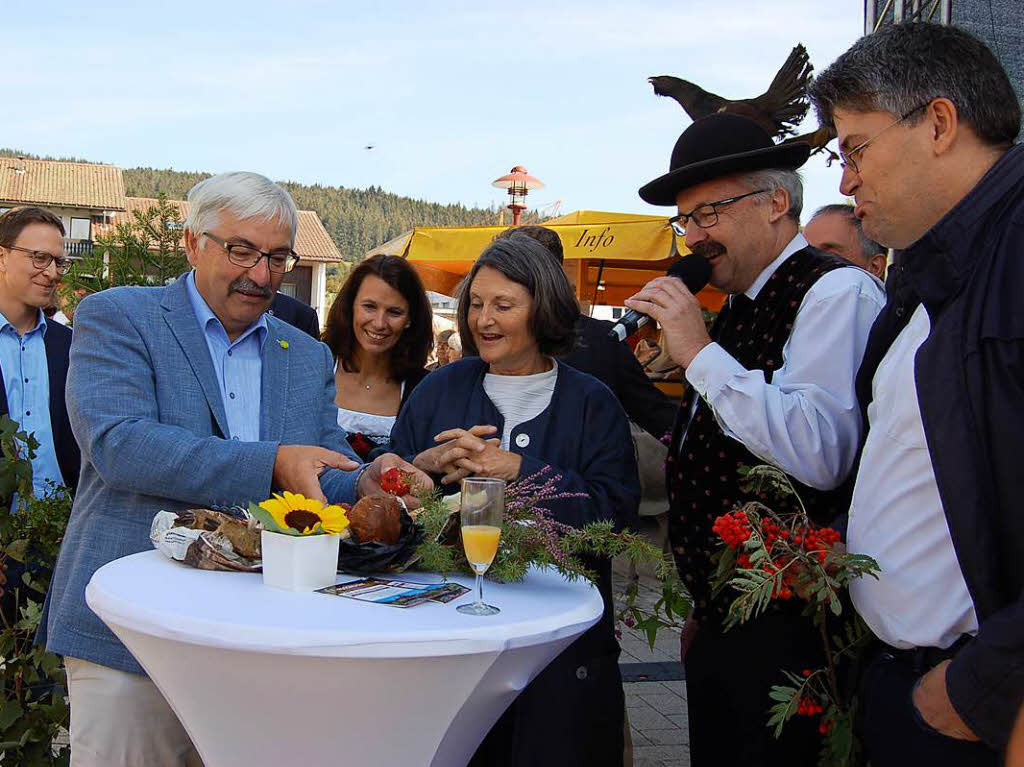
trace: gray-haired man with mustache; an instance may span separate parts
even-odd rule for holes
[[[883,291],[870,275],[842,260],[811,248],[798,230],[803,188],[796,169],[806,161],[810,148],[801,143],[777,145],[756,123],[736,115],[718,114],[697,121],[680,136],[672,153],[669,173],[645,185],[639,193],[648,203],[675,206],[679,212],[670,221],[692,251],[711,262],[710,284],[731,295],[709,334],[698,302],[679,279],[655,279],[625,303],[660,322],[669,354],[684,369],[688,381],[666,462],[670,536],[679,572],[694,598],[695,608],[682,639],[688,693],[691,761],[694,766],[736,764],[807,764],[815,762],[819,733],[806,722],[791,723],[777,741],[764,726],[771,686],[785,681],[779,670],[819,666],[820,641],[796,604],[773,610],[726,633],[721,625],[733,593],[711,594],[714,519],[750,499],[740,484],[737,468],[766,462],[779,466],[792,477],[808,510],[820,517],[832,517],[848,508],[849,490],[840,487],[853,467],[863,429],[854,384],[872,322],[884,303]]]
[[[168,704],[127,649],[85,604],[85,588],[96,569],[115,559],[150,549],[149,526],[156,511],[215,506],[244,506],[283,489],[337,504],[379,489],[380,472],[396,465],[416,473],[419,486],[431,487],[430,479],[392,454],[360,467],[337,420],[332,356],[328,347],[266,312],[284,275],[297,262],[293,247],[298,212],[286,190],[254,173],[228,173],[202,181],[190,193],[184,245],[193,270],[165,288],[118,287],[86,297],[77,310],[66,392],[71,427],[83,453],[79,487],[47,600],[39,640],[65,659],[71,705],[71,761],[75,767],[200,765],[199,755]]]

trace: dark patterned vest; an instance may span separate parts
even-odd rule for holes
[[[695,602],[694,615],[703,625],[719,625],[736,593],[726,589],[712,599],[710,585],[714,570],[712,556],[719,547],[719,539],[711,532],[714,519],[753,498],[741,490],[737,468],[765,463],[736,440],[723,433],[706,401],[701,398],[691,421],[690,416],[696,392],[688,386],[679,409],[665,467],[669,500],[669,535],[679,573]],[[800,305],[808,289],[825,273],[850,264],[838,258],[807,247],[792,255],[773,273],[753,301],[743,295],[733,296],[732,305],[723,307],[711,331],[712,338],[748,370],[762,370],[768,383],[783,360],[782,350],[791,332]],[[849,482],[834,491],[822,492],[792,480],[811,516],[827,520],[848,509],[853,487]]]

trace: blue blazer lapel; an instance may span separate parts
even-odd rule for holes
[[[161,305],[165,311],[164,317],[184,352],[202,388],[216,423],[224,437],[230,436],[227,420],[218,382],[213,368],[207,343],[187,296],[184,275],[178,280],[167,287]]]
[[[44,335],[44,344],[47,361],[49,389],[49,410],[51,417],[51,428],[56,436],[58,420],[66,410],[65,397],[65,389],[68,359],[69,343],[59,337],[59,329],[53,329],[59,323],[47,318],[47,331]]]
[[[283,346],[281,340],[275,330],[276,318],[267,317],[268,331],[262,354],[262,373],[260,434],[263,441],[280,441],[283,431],[287,393],[289,391],[290,357],[287,346]]]

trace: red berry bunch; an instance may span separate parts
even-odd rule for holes
[[[815,699],[805,696],[799,700],[796,713],[801,716],[813,716],[823,713],[823,708]]]
[[[770,551],[774,543],[778,540],[787,540],[790,536],[789,531],[783,528],[771,519],[767,518],[761,521],[761,530],[766,548]]]
[[[410,493],[411,489],[415,484],[413,474],[396,467],[387,470],[382,474],[380,484],[381,489],[386,493],[397,496],[404,496]]]
[[[806,551],[814,553],[819,563],[824,563],[829,549],[839,542],[840,538],[839,532],[831,528],[812,529],[803,525],[797,532],[794,541]]]
[[[746,570],[752,569],[751,554],[743,549],[754,533],[758,533],[770,558],[759,566],[769,576],[781,575],[772,594],[773,599],[788,600],[796,596],[804,596],[798,590],[800,578],[807,570],[807,566],[797,552],[802,551],[813,556],[819,564],[824,564],[831,550],[840,540],[839,532],[830,528],[815,528],[807,524],[789,527],[768,516],[762,518],[755,512],[751,518],[746,511],[741,509],[719,516],[713,524],[712,529],[730,549],[737,550],[736,568]]]
[[[738,510],[718,517],[713,524],[712,529],[730,548],[737,548],[749,539],[751,532],[750,523],[744,511]]]
[[[829,719],[823,719],[819,724],[818,730],[820,734],[825,735],[830,731],[835,724],[833,720]]]

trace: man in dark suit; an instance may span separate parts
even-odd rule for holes
[[[0,216],[0,383],[0,415],[8,415],[39,442],[32,464],[35,495],[47,494],[55,485],[65,485],[74,490],[78,480],[80,460],[79,448],[72,434],[65,404],[64,392],[72,333],[68,328],[44,316],[42,309],[52,303],[60,280],[71,262],[63,256],[64,227],[60,219],[44,209],[33,207],[18,207]],[[23,564],[11,562],[10,580],[19,583]],[[15,607],[9,597],[3,604],[4,614],[11,618]],[[13,508],[17,498],[11,497],[0,502]]]
[[[601,381],[612,391],[632,421],[660,441],[671,430],[677,406],[651,382],[626,343],[609,338],[609,332],[613,326],[612,322],[597,320],[581,313],[577,329],[577,340],[574,349],[560,361]],[[530,237],[543,244],[561,265],[564,259],[563,247],[558,234],[551,229],[540,226],[522,226],[507,229],[499,234],[499,238],[521,235]]]
[[[305,332],[316,340],[320,340],[320,322],[315,309],[300,301],[285,294],[277,292],[267,313]]]

